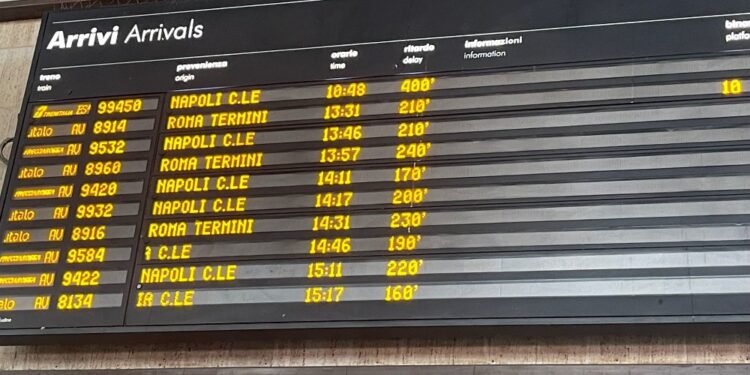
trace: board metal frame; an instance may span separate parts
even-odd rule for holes
[[[623,328],[630,332],[658,332],[665,328],[682,332],[729,332],[747,331],[750,326],[750,315],[735,315],[731,316],[696,317],[690,316],[658,317],[568,318],[431,320],[411,321],[407,320],[383,321],[292,323],[172,325],[164,326],[131,326],[109,327],[0,330],[0,345],[31,343],[35,344],[63,342],[72,338],[100,342],[105,338],[111,338],[118,341],[141,340],[144,336],[155,337],[154,333],[160,333],[168,341],[218,336],[230,331],[235,332],[239,331],[250,337],[318,336],[323,331],[328,338],[340,335],[345,337],[360,336],[364,332],[379,338],[392,336],[397,337],[426,335],[431,338],[438,327],[439,332],[468,334],[473,330],[484,332],[499,330],[506,332],[533,332],[540,329],[539,325],[548,325],[543,331],[564,332],[574,328],[579,333],[592,329],[596,332],[616,332]],[[23,105],[18,119],[15,138],[19,139],[22,135],[23,122],[26,117],[41,49],[36,49],[23,100]],[[49,14],[45,12],[36,45],[42,44]],[[6,7],[22,3],[33,3],[46,6],[58,2],[41,0],[37,1],[12,1]],[[8,168],[12,170],[18,152],[14,143]],[[3,197],[7,194],[10,179],[5,179],[2,188]],[[644,318],[648,318],[653,322],[642,324]],[[5,208],[0,205],[0,213]],[[0,13],[4,6],[0,5]],[[722,322],[719,328],[717,322]]]

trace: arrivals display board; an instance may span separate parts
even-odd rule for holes
[[[750,5],[747,1],[481,0],[298,0],[294,1],[184,1],[49,14],[44,18],[5,183],[0,231],[0,335],[373,327],[696,322],[745,322],[750,316],[750,37]]]

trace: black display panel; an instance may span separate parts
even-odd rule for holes
[[[44,20],[4,190],[0,255],[0,335],[355,327],[444,326],[571,323],[746,322],[750,316],[750,112],[747,91],[750,81],[750,5],[745,1],[609,1],[302,0],[282,2],[236,1],[190,1],[48,14]]]

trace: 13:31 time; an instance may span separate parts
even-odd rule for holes
[[[356,118],[361,116],[361,104],[353,103],[347,104],[335,104],[329,105],[325,107],[323,119],[327,120],[334,120],[346,118]]]

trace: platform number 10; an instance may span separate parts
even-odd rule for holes
[[[726,96],[733,95],[738,95],[743,93],[743,82],[738,79],[727,80],[723,81],[722,88],[722,94]]]

